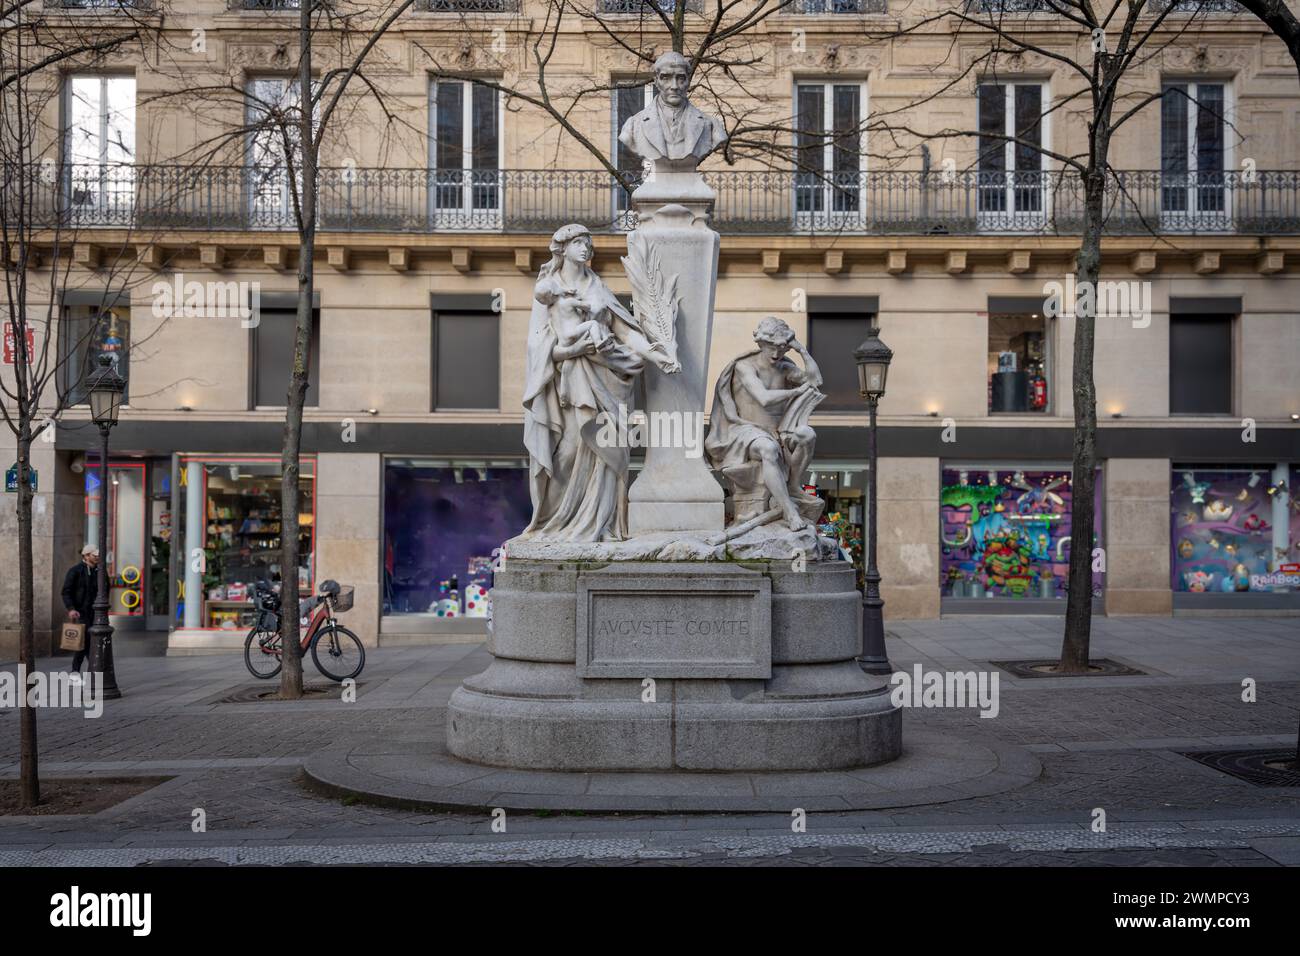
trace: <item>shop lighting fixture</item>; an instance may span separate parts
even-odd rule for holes
[[[189,412],[193,411],[193,407],[188,404],[183,404],[177,407],[177,411]]]
[[[1300,421],[1300,413],[1291,413],[1290,417],[1293,422],[1296,422]]]
[[[928,417],[938,417],[939,413],[938,409],[932,409],[926,413]]]
[[[379,413],[377,408],[370,408],[364,409],[366,413],[372,416],[374,416]]]
[[[1116,411],[1111,413],[1111,417],[1114,419],[1120,419],[1124,417],[1124,413],[1120,411]]]

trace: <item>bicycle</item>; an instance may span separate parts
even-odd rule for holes
[[[303,631],[300,644],[304,656],[309,646],[315,667],[326,677],[337,682],[357,677],[365,665],[365,651],[359,637],[336,621],[335,614],[352,609],[354,590],[351,586],[343,587],[333,580],[322,581],[319,595],[315,597],[309,623]],[[254,602],[259,617],[245,639],[244,658],[248,670],[258,679],[271,679],[282,670],[282,649],[280,631],[280,601],[269,585],[259,580],[254,586]]]

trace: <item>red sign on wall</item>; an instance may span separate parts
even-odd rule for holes
[[[3,364],[13,365],[16,363],[16,332],[13,322],[8,322],[5,326],[3,341]],[[25,330],[26,350],[26,359],[29,364],[33,361],[34,349],[34,338],[33,331],[29,326]]]

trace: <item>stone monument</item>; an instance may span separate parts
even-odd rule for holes
[[[505,560],[496,574],[488,646],[494,661],[453,693],[448,709],[447,748],[461,760],[495,766],[552,770],[821,770],[866,766],[894,759],[901,752],[901,712],[892,705],[885,682],[860,671],[862,609],[854,569],[814,527],[824,504],[800,485],[816,441],[808,419],[822,398],[820,369],[784,321],[767,317],[754,332],[756,348],[727,365],[716,384],[704,454],[690,455],[690,441],[650,443],[640,476],[628,487],[630,448],[610,422],[624,422],[638,376],[645,379],[648,415],[702,422],[720,239],[708,224],[713,196],[695,166],[726,138],[720,123],[697,110],[686,97],[689,63],[677,53],[655,62],[656,103],[627,121],[619,139],[653,165],[653,174],[631,197],[639,218],[622,263],[633,289],[633,310],[626,310],[591,267],[592,245],[586,228],[575,223],[556,231],[535,287],[527,351],[524,427],[534,514],[526,530],[504,545]],[[723,489],[710,464],[733,490],[733,516],[726,524]]]
[[[629,259],[645,263],[652,254],[663,277],[674,277],[677,294],[678,357],[683,368],[679,376],[648,376],[646,382],[647,413],[676,413],[687,428],[703,420],[720,238],[708,225],[714,194],[697,171],[698,162],[728,139],[720,121],[704,115],[687,97],[689,63],[680,53],[662,55],[653,67],[656,94],[650,106],[626,120],[618,139],[651,166],[649,177],[630,196],[639,224],[629,238]],[[725,520],[721,489],[701,457],[689,457],[683,448],[648,447],[643,470],[629,491],[629,524],[632,534],[661,531],[721,530]],[[634,294],[644,292],[634,283]]]

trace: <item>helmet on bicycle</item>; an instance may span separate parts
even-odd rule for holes
[[[332,579],[327,579],[320,584],[319,589],[320,593],[324,595],[337,596],[340,591],[340,585]]]

